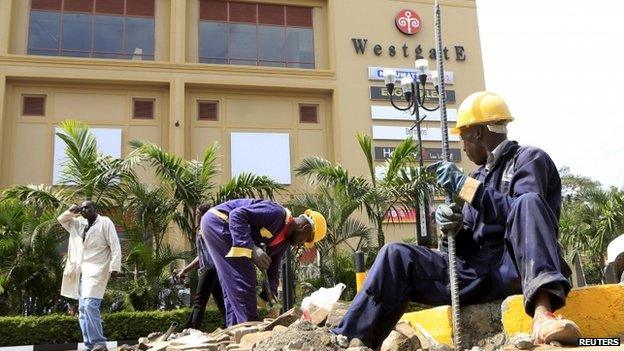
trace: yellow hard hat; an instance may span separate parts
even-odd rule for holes
[[[319,212],[309,209],[304,212],[304,214],[311,222],[314,235],[313,240],[304,244],[306,248],[313,248],[315,243],[323,239],[326,235],[327,228],[327,224],[325,219],[323,215]]]
[[[485,91],[481,91],[472,94],[465,99],[461,104],[458,110],[458,119],[455,128],[451,129],[451,134],[459,134],[460,128],[483,124],[505,124],[514,120],[505,102],[497,95],[493,93]]]

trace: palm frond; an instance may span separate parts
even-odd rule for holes
[[[371,137],[362,133],[358,133],[356,137],[367,162],[367,165],[371,179],[371,182],[375,185],[377,181],[376,180],[374,165],[372,141]]]

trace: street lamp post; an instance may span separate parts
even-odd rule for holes
[[[396,103],[394,97],[394,89],[397,78],[396,70],[388,70],[384,71],[384,79],[386,87],[390,97],[390,101],[393,107],[398,110],[407,112],[414,116],[414,125],[410,128],[410,132],[416,129],[416,133],[419,150],[418,161],[421,168],[424,164],[423,155],[421,125],[426,116],[420,117],[420,109],[432,112],[438,109],[439,106],[429,108],[424,105],[426,94],[425,86],[428,74],[428,61],[424,59],[415,60],[415,76],[406,76],[400,79],[400,84],[403,91],[403,96],[408,104],[406,107],[399,107]],[[420,200],[418,212],[416,212],[417,228],[417,240],[419,245],[430,244],[423,239],[429,235],[430,228],[429,217],[428,196],[423,196]],[[438,86],[439,78],[436,74],[432,75],[433,81],[436,91]]]

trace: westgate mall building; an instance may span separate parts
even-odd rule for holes
[[[130,140],[139,139],[155,142],[166,149],[190,159],[200,157],[205,147],[216,142],[221,145],[221,182],[243,170],[270,175],[296,192],[306,187],[305,180],[294,177],[293,170],[304,157],[316,155],[344,164],[353,174],[368,174],[355,134],[361,131],[373,136],[378,166],[413,126],[411,117],[391,108],[381,74],[383,68],[396,68],[399,74],[409,74],[417,58],[428,58],[430,70],[435,68],[433,0],[245,0],[229,1],[207,0],[0,0],[0,188],[16,184],[51,184],[57,182],[64,147],[54,135],[58,123],[68,118],[83,120],[93,129],[103,152],[120,157],[130,152]],[[454,121],[458,104],[470,93],[485,89],[475,0],[441,0],[447,95],[449,118]],[[439,113],[430,113],[422,129],[426,163],[440,157]],[[388,241],[415,236],[414,218],[407,218],[408,223],[388,226]],[[452,157],[465,169],[472,169],[457,139],[451,139]],[[428,106],[433,106],[437,97],[431,83],[427,83]],[[148,172],[144,172],[146,182],[155,179]],[[398,21],[407,15],[408,22]]]

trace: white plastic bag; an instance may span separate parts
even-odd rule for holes
[[[302,319],[306,320],[310,320],[310,310],[315,309],[321,308],[331,312],[332,307],[339,299],[346,286],[344,283],[340,283],[331,288],[324,288],[322,287],[318,290],[314,292],[309,296],[304,298],[301,304],[301,309],[303,313]]]

